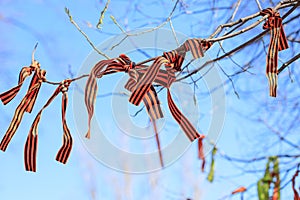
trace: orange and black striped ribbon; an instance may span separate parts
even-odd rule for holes
[[[34,74],[30,84],[29,87],[29,89],[35,85],[39,85],[38,86],[35,91],[27,92],[30,93],[29,98],[28,96],[28,101],[26,103],[26,110],[24,111],[31,113],[33,109],[35,103],[41,86],[42,81],[43,81],[42,77],[44,77],[46,72],[45,70],[36,69],[35,74]]]
[[[116,62],[112,59],[108,60],[103,60],[97,63],[92,69],[86,83],[85,92],[85,102],[88,113],[88,130],[86,136],[88,138],[90,138],[90,132],[91,120],[93,116],[94,112],[94,106],[96,99],[98,88],[97,82],[96,78],[98,78],[102,77],[103,73],[103,69],[109,64],[111,64],[114,62]]]
[[[67,79],[63,84],[64,84],[62,88],[61,87],[62,97],[62,122],[64,134],[63,135],[63,144],[61,148],[59,150],[56,156],[56,160],[64,164],[66,163],[69,157],[70,153],[72,149],[73,140],[68,127],[66,121],[65,117],[68,100],[68,95],[67,93],[70,82],[69,83]]]
[[[270,42],[267,56],[266,73],[267,79],[268,77],[269,86],[269,90],[270,96],[275,97],[276,97],[277,90],[278,68],[277,70],[278,64],[278,51],[284,50],[288,48],[287,38],[286,38],[284,30],[282,24],[282,18],[281,18],[279,13],[273,9],[272,8],[268,8],[261,11],[261,15],[263,16],[268,15],[268,19],[267,20],[263,26],[263,29],[270,29],[271,34],[270,38]]]
[[[0,144],[0,150],[5,151],[8,145],[18,128],[20,124],[24,114],[28,109],[29,107],[34,105],[30,103],[33,96],[33,94],[38,93],[40,87],[45,78],[46,71],[38,69],[36,73],[38,73],[38,80],[34,82],[35,84],[30,86],[27,93],[20,103],[16,109],[12,120],[9,127]]]
[[[0,93],[0,98],[4,105],[8,104],[17,94],[20,90],[26,78],[32,74],[33,68],[29,67],[23,67],[20,72],[19,74],[19,78],[18,85],[7,91],[1,94]]]
[[[163,56],[157,57],[153,63],[148,69],[142,78],[137,85],[137,86],[136,90],[132,93],[129,99],[130,102],[135,105],[139,105],[145,95],[149,90],[158,73],[161,66],[165,64],[172,65],[172,69],[173,68],[177,71],[181,71],[181,66],[184,60],[185,53],[189,51],[191,51],[192,54],[195,59],[199,58],[204,56],[204,51],[211,47],[212,43],[203,41],[204,40],[198,39],[188,39],[177,49],[173,51],[169,52],[165,52]]]
[[[173,100],[171,95],[170,88],[171,84],[176,80],[175,72],[181,70],[181,66],[184,60],[186,52],[190,51],[195,59],[199,58],[204,56],[204,52],[211,47],[212,43],[204,41],[200,39],[188,39],[185,43],[175,50],[170,52],[165,52],[163,56],[157,57],[151,66],[147,70],[144,74],[141,80],[137,83],[137,87],[132,93],[129,99],[130,102],[135,105],[138,105],[152,86],[153,82],[157,82],[167,88],[167,93],[168,105],[172,115],[177,122],[180,126],[188,138],[192,141],[198,138],[198,144],[199,158],[203,160],[202,166],[202,170],[204,170],[205,161],[202,142],[204,135],[200,135],[194,127],[184,115],[180,111],[175,104]],[[164,65],[167,70],[159,70]]]
[[[118,58],[109,60],[104,60],[97,63],[91,71],[89,78],[88,78],[85,90],[85,101],[88,113],[88,131],[86,135],[87,138],[90,138],[90,127],[91,121],[94,111],[94,106],[96,98],[97,92],[98,87],[96,78],[100,78],[104,75],[106,75],[119,72],[123,72],[128,73],[130,77],[128,81],[125,86],[126,90],[133,91],[136,87],[136,85],[141,76],[139,70],[143,68],[143,66],[135,66],[134,62],[131,62],[129,58],[125,55],[121,54]],[[157,94],[153,86],[146,94],[143,99],[145,105],[149,116],[151,120],[158,119],[163,117],[163,115],[157,95]]]
[[[50,105],[52,101],[56,98],[59,93],[62,92],[62,121],[64,134],[63,137],[63,144],[58,153],[56,157],[56,160],[60,162],[65,164],[66,163],[71,151],[72,147],[73,140],[67,125],[66,123],[65,116],[68,98],[67,94],[68,88],[71,82],[72,81],[68,79],[63,81],[60,84],[49,99],[43,107],[39,112],[34,120],[34,121],[29,132],[25,145],[24,153],[24,157],[25,167],[26,171],[31,171],[36,172],[36,158],[37,154],[38,132],[38,124],[39,124],[42,113],[43,110]]]

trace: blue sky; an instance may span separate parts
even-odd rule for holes
[[[0,179],[3,180],[0,185],[1,199],[78,199],[82,200],[89,199],[178,199],[201,197],[201,199],[217,199],[228,194],[239,186],[245,186],[259,179],[261,175],[251,174],[247,175],[237,174],[231,163],[217,160],[216,177],[215,182],[211,184],[206,179],[208,166],[205,173],[201,173],[199,167],[201,163],[197,159],[196,143],[192,145],[180,159],[166,169],[147,174],[128,174],[116,171],[102,164],[96,160],[87,151],[78,134],[85,134],[77,131],[73,114],[72,97],[67,111],[67,121],[74,139],[74,146],[68,163],[63,165],[55,161],[55,156],[61,144],[62,132],[60,113],[60,96],[44,112],[39,127],[38,169],[37,173],[26,172],[24,168],[23,157],[24,144],[31,124],[35,115],[56,87],[44,84],[33,114],[25,114],[22,123],[5,153],[0,152]],[[47,79],[53,81],[59,81],[70,76],[70,71],[76,75],[79,71],[87,56],[92,50],[88,43],[69,21],[64,11],[64,6],[69,8],[74,18],[95,44],[99,44],[111,37],[120,34],[120,30],[110,21],[109,14],[113,15],[125,29],[130,30],[145,27],[153,27],[167,17],[175,1],[149,1],[145,2],[135,1],[112,1],[105,16],[103,28],[99,30],[89,27],[89,23],[95,26],[105,2],[101,1],[59,1],[29,0],[24,1],[14,0],[1,0],[0,5],[0,44],[1,79],[0,91],[4,91],[16,85],[19,71],[21,67],[30,64],[31,52],[35,43],[40,42],[35,57],[47,71]],[[280,106],[283,99],[270,100],[267,94],[267,82],[264,76],[264,63],[253,62],[261,66],[255,68],[256,77],[245,73],[235,80],[240,92],[240,99],[236,98],[230,86],[226,85],[226,109],[232,112],[227,113],[223,130],[217,145],[228,154],[241,157],[251,154],[262,155],[261,149],[254,148],[262,141],[254,141],[255,137],[261,137],[262,125],[254,125],[245,120],[240,120],[239,112],[249,116],[258,109],[259,101],[265,102],[267,106]],[[191,37],[206,37],[211,34],[217,25],[225,22],[224,18],[228,15],[228,10],[222,10],[232,5],[230,1],[216,4],[221,8],[213,13],[204,10],[212,5],[206,1],[199,9],[200,4],[196,1],[190,1],[187,10],[179,9],[175,10],[173,23],[175,30]],[[19,94],[8,106],[0,106],[1,119],[0,124],[0,133],[4,135],[16,107],[30,83],[26,82]],[[239,62],[245,62],[254,57],[257,52],[252,49],[246,49],[234,59]],[[259,11],[243,2],[241,9],[236,18],[243,16],[248,12],[253,13]],[[228,49],[242,42],[251,35],[247,33],[233,44],[224,42],[224,48]],[[206,105],[207,94],[200,87],[198,97],[203,97],[198,101]],[[205,116],[200,123],[205,123],[209,119],[208,108],[204,107],[200,112]],[[228,64],[228,74],[238,69],[225,61],[222,66]],[[286,81],[289,74],[285,73],[281,81]],[[266,117],[270,114],[265,110],[261,114]],[[273,148],[273,152],[281,152],[280,148]],[[297,95],[289,94],[287,98],[292,98]],[[253,31],[261,31],[260,25]],[[68,94],[72,96],[73,87]],[[201,14],[189,14],[197,11]],[[276,140],[271,135],[269,140]],[[253,165],[253,170],[260,167]],[[225,82],[227,78],[221,75]],[[255,92],[262,94],[258,97]],[[210,18],[205,17],[208,12]],[[255,5],[253,0],[250,5]],[[168,24],[165,29],[170,29]],[[291,194],[286,193],[286,198]],[[287,58],[283,54],[282,59]],[[255,188],[251,194],[255,194]],[[231,199],[239,199],[238,196]],[[233,176],[232,180],[227,178]],[[266,55],[262,54],[259,58]]]

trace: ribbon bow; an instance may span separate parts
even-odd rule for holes
[[[96,78],[100,78],[104,75],[106,75],[119,72],[123,72],[128,73],[130,77],[128,81],[125,86],[126,90],[132,91],[135,87],[137,81],[138,81],[141,74],[136,69],[141,69],[146,66],[135,66],[135,63],[131,61],[126,55],[122,54],[118,58],[114,59],[106,60],[101,61],[96,64],[91,71],[85,87],[85,103],[87,108],[88,114],[88,130],[86,136],[88,138],[90,138],[90,130],[91,120],[93,116],[94,110],[94,104],[95,104],[98,87]],[[159,104],[160,104],[154,87],[152,87],[150,91],[146,94],[143,100],[150,118],[155,119],[162,118],[163,116],[162,111]]]
[[[85,137],[90,138],[90,129],[91,119],[93,115],[95,101],[97,90],[97,83],[96,78],[100,78],[104,75],[122,71],[129,74],[129,79],[125,86],[126,89],[132,92],[132,93],[128,101],[135,105],[139,105],[141,101],[143,101],[147,109],[148,114],[154,126],[155,132],[157,133],[155,124],[155,120],[163,117],[156,91],[153,86],[153,81],[167,88],[167,95],[168,105],[172,115],[187,136],[192,141],[198,138],[199,158],[203,160],[202,169],[203,171],[205,161],[203,151],[202,139],[204,138],[204,135],[200,135],[194,127],[189,121],[181,112],[177,107],[174,102],[171,95],[170,88],[172,84],[176,79],[174,72],[181,71],[181,67],[185,57],[186,52],[190,51],[195,59],[204,56],[204,52],[213,44],[199,39],[189,39],[177,49],[170,52],[166,52],[161,56],[157,57],[151,66],[146,69],[144,65],[136,66],[126,55],[122,54],[119,58],[100,61],[92,69],[88,79],[85,90],[85,101],[88,113],[88,131]],[[160,152],[160,148],[158,138],[157,136],[158,147]],[[163,166],[162,158],[160,153],[160,158],[162,166]],[[165,70],[159,68],[164,65],[165,66]],[[107,66],[105,70],[103,70],[105,66]]]
[[[278,51],[281,51],[286,49],[289,48],[288,45],[284,30],[282,24],[282,18],[281,18],[279,13],[273,9],[272,8],[268,8],[261,11],[261,15],[263,16],[268,15],[268,17],[267,21],[263,24],[263,29],[270,29],[271,33],[270,42],[267,57],[266,71],[266,75],[268,79],[269,85],[269,90],[270,96],[275,97],[276,97],[277,87],[278,71],[277,66],[278,68]]]
[[[175,50],[170,52],[165,52],[163,56],[157,57],[153,64],[148,68],[143,77],[138,83],[136,89],[132,93],[129,99],[130,102],[135,105],[139,105],[139,104],[146,94],[150,89],[153,83],[156,82],[167,88],[167,94],[168,106],[170,110],[172,115],[187,136],[191,142],[198,138],[198,154],[199,158],[203,161],[202,166],[202,170],[204,170],[205,161],[203,149],[202,139],[206,136],[200,135],[194,127],[190,122],[181,112],[177,107],[174,102],[171,95],[170,89],[171,85],[176,79],[174,72],[181,71],[181,67],[185,57],[186,53],[190,50],[195,60],[196,59],[204,56],[204,52],[211,47],[212,43],[204,41],[200,39],[189,39]],[[159,70],[164,65],[167,70]]]
[[[36,172],[36,157],[37,153],[38,133],[38,124],[39,124],[42,112],[46,107],[50,105],[50,104],[61,91],[62,94],[62,121],[64,134],[63,135],[63,144],[61,148],[59,150],[56,157],[56,160],[64,164],[66,163],[70,154],[72,147],[73,140],[68,127],[66,123],[65,115],[68,101],[68,96],[67,92],[69,86],[72,81],[69,79],[63,80],[46,103],[38,113],[36,117],[35,118],[30,130],[26,141],[24,153],[25,167],[26,171],[31,171]]]
[[[4,103],[5,104],[7,103],[16,96],[16,94],[12,94],[14,90],[17,93],[20,89],[20,88],[23,83],[25,78],[30,75],[31,71],[29,70],[34,70],[35,72],[26,95],[24,97],[16,109],[12,120],[9,127],[0,144],[0,150],[5,151],[10,141],[14,135],[18,128],[20,124],[24,114],[24,112],[31,112],[33,108],[36,99],[40,88],[42,83],[45,79],[46,71],[39,68],[39,64],[35,61],[36,62],[33,62],[38,64],[35,66],[31,66],[30,68],[26,68],[26,67],[21,70],[19,81],[20,81],[19,85],[16,87],[7,92],[6,92],[1,95],[1,99]]]

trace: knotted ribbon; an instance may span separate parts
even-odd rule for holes
[[[64,131],[63,138],[63,144],[61,148],[59,150],[56,157],[56,160],[64,164],[66,163],[69,157],[72,147],[73,140],[66,122],[65,116],[68,100],[68,93],[67,95],[68,88],[71,82],[70,78],[65,80],[60,83],[60,84],[46,103],[38,113],[34,120],[34,121],[30,129],[26,142],[25,146],[24,155],[25,167],[26,171],[31,171],[36,172],[36,158],[37,154],[38,134],[38,125],[40,121],[41,116],[44,109],[51,104],[51,103],[60,92],[62,93],[62,115],[63,133]]]
[[[88,114],[88,130],[86,136],[88,138],[90,138],[90,130],[91,120],[93,116],[94,110],[94,104],[95,104],[98,87],[97,82],[97,78],[101,78],[104,75],[106,75],[119,72],[123,72],[128,73],[130,77],[128,81],[124,87],[131,92],[134,88],[138,79],[139,79],[140,75],[137,71],[137,69],[140,69],[144,66],[135,66],[135,63],[130,61],[130,59],[126,55],[122,54],[118,58],[107,60],[103,60],[99,62],[95,65],[91,71],[86,84],[85,91],[85,103],[87,108]],[[150,91],[146,94],[143,100],[150,118],[153,120],[163,117],[162,111],[159,104],[160,104],[154,87],[152,87]]]
[[[268,17],[267,21],[263,24],[263,29],[269,29],[271,33],[269,47],[266,62],[266,75],[268,79],[269,85],[269,90],[270,96],[275,97],[276,97],[277,89],[278,71],[277,66],[278,68],[278,51],[281,51],[286,49],[289,48],[288,45],[284,30],[282,24],[282,18],[281,18],[279,13],[273,9],[272,8],[268,8],[261,11],[261,15],[263,16],[268,15]]]
[[[204,52],[211,47],[212,43],[204,41],[200,39],[188,39],[178,48],[170,52],[165,52],[163,56],[158,57],[154,62],[147,70],[140,81],[138,83],[136,89],[132,93],[129,99],[130,102],[135,105],[139,105],[144,96],[150,89],[153,83],[156,82],[167,88],[167,95],[168,105],[172,115],[177,122],[180,126],[188,138],[192,141],[198,138],[198,156],[202,161],[202,171],[204,170],[205,160],[203,151],[203,147],[202,140],[204,137],[204,135],[200,135],[194,127],[189,121],[181,112],[177,107],[174,102],[171,95],[170,88],[171,84],[176,80],[175,72],[181,71],[181,67],[187,52],[191,51],[194,59],[200,58],[204,56]],[[160,69],[164,64],[166,71]]]
[[[45,77],[46,71],[41,69],[40,70],[39,64],[35,61],[36,65],[28,68],[29,67],[24,67],[21,71],[19,78],[19,85],[4,93],[0,97],[4,104],[6,104],[16,96],[16,94],[20,89],[26,77],[30,75],[32,71],[36,71],[32,79],[28,90],[27,93],[22,100],[16,109],[12,120],[9,127],[0,144],[0,150],[5,151],[10,141],[14,135],[18,128],[21,122],[24,112],[31,112],[33,108],[36,99],[40,88],[43,81],[45,81]]]
[[[205,159],[204,157],[202,140],[205,135],[200,135],[194,127],[189,121],[181,112],[177,107],[174,102],[171,95],[170,88],[171,84],[176,80],[175,72],[181,71],[181,67],[185,57],[186,52],[190,51],[195,59],[204,56],[204,52],[213,44],[199,39],[188,39],[185,43],[175,50],[170,52],[165,52],[163,56],[157,57],[151,66],[145,69],[145,66],[135,66],[134,62],[131,62],[127,56],[123,55],[116,59],[104,60],[97,63],[91,71],[85,89],[85,101],[88,113],[88,131],[85,137],[90,138],[90,129],[91,119],[93,115],[96,95],[98,88],[96,78],[100,78],[104,75],[122,71],[128,73],[130,77],[125,86],[126,89],[132,92],[129,101],[135,105],[139,105],[141,101],[143,101],[147,109],[151,121],[163,117],[157,95],[153,86],[153,81],[167,88],[167,94],[168,106],[172,115],[187,136],[192,141],[198,139],[199,158],[203,160],[202,169],[204,169]],[[160,69],[164,65],[166,70]],[[106,65],[107,69],[103,70]]]

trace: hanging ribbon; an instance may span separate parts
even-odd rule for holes
[[[1,94],[0,93],[0,98],[4,105],[8,104],[17,94],[21,88],[22,85],[26,78],[32,74],[33,68],[31,67],[23,67],[20,72],[19,74],[19,78],[18,85],[7,91]]]
[[[143,66],[135,66],[135,63],[131,61],[126,55],[122,54],[118,58],[109,60],[104,60],[97,63],[92,70],[87,81],[85,89],[85,101],[88,113],[88,130],[86,136],[88,138],[90,138],[90,129],[91,121],[94,111],[94,106],[96,98],[98,88],[96,78],[100,78],[104,75],[106,75],[119,72],[123,72],[128,73],[130,77],[128,81],[125,86],[126,89],[130,91],[134,90],[138,81],[141,77],[140,72],[136,71],[143,68]],[[148,92],[143,99],[145,105],[150,118],[152,120],[158,119],[163,117],[162,111],[160,107],[160,103],[155,90],[153,86]]]
[[[45,79],[45,77],[46,71],[39,68],[35,68],[35,74],[29,88],[27,93],[18,106],[15,111],[15,113],[9,127],[0,144],[0,150],[5,151],[10,141],[14,135],[18,128],[21,122],[24,112],[28,112],[32,110],[34,103],[42,83]],[[27,75],[23,75],[19,77],[21,77],[25,79]],[[21,81],[22,83],[22,79],[20,79]]]
[[[300,164],[298,164],[296,173],[293,175],[292,180],[292,187],[294,194],[294,200],[300,200],[300,197],[298,192],[296,188],[295,187],[296,184],[295,183],[296,177],[299,175],[300,169],[299,170]]]
[[[67,125],[66,122],[65,116],[67,105],[68,100],[68,96],[67,94],[68,88],[71,82],[72,81],[68,79],[61,82],[52,95],[43,107],[38,113],[32,125],[27,138],[25,146],[24,155],[25,167],[26,171],[31,171],[36,172],[36,157],[37,153],[38,135],[38,124],[39,124],[42,113],[43,110],[51,104],[51,103],[60,92],[62,93],[62,121],[64,134],[63,135],[63,144],[58,153],[56,157],[56,160],[64,164],[66,163],[70,154],[72,147],[73,140]]]
[[[194,127],[189,121],[181,112],[177,107],[174,102],[171,95],[170,88],[171,84],[176,80],[175,72],[181,71],[181,67],[185,57],[186,52],[190,51],[195,59],[204,56],[204,52],[213,44],[199,39],[189,39],[176,50],[169,52],[165,52],[163,56],[157,57],[151,66],[145,69],[145,66],[135,66],[135,63],[131,61],[126,55],[122,54],[119,58],[100,61],[92,69],[86,84],[85,93],[85,101],[88,113],[88,129],[86,137],[90,139],[90,129],[91,121],[94,111],[94,105],[98,88],[96,79],[108,74],[119,72],[124,72],[129,74],[129,80],[124,87],[132,93],[128,101],[135,105],[139,105],[141,101],[143,101],[147,109],[148,114],[152,122],[164,116],[161,110],[159,101],[155,90],[153,86],[153,81],[167,88],[167,95],[168,105],[172,115],[187,136],[192,141],[198,138],[198,144],[199,158],[203,160],[202,170],[204,170],[205,161],[202,140],[205,135],[200,135]],[[159,69],[164,65],[166,70]]]
[[[168,105],[172,115],[187,136],[191,142],[198,138],[198,147],[199,157],[202,161],[202,170],[204,170],[205,160],[203,151],[203,147],[202,140],[204,137],[204,135],[200,135],[194,127],[184,115],[180,111],[175,104],[172,98],[170,91],[170,87],[172,83],[176,80],[175,75],[175,71],[181,71],[181,66],[185,58],[186,52],[190,51],[195,59],[199,58],[204,56],[204,52],[211,47],[212,43],[208,42],[198,39],[188,39],[185,43],[175,50],[170,52],[165,52],[163,56],[158,57],[153,63],[147,70],[140,81],[138,83],[136,89],[132,93],[129,99],[130,102],[135,105],[139,105],[139,104],[151,87],[153,82],[157,82],[167,88],[167,93]],[[167,70],[165,71],[160,69],[163,64]]]
[[[272,8],[268,8],[261,11],[261,15],[263,16],[268,15],[268,19],[267,20],[263,25],[263,29],[269,29],[271,33],[270,40],[269,49],[268,49],[266,69],[266,75],[268,79],[269,85],[269,90],[270,96],[275,97],[276,97],[277,90],[278,68],[277,70],[278,64],[278,51],[281,51],[286,49],[289,48],[288,45],[284,30],[282,24],[282,18],[281,18],[279,13],[273,9]]]
[[[29,67],[23,67],[20,72],[19,75],[18,85],[4,93],[0,94],[0,98],[4,105],[5,105],[11,101],[17,94],[20,90],[26,78],[30,76],[34,71],[36,72],[31,82],[27,92],[28,93],[32,92],[32,94],[28,95],[27,101],[26,103],[31,106],[26,107],[26,112],[31,112],[34,103],[36,98],[37,97],[33,95],[37,95],[39,88],[40,87],[36,86],[39,77],[37,73],[40,73],[40,64],[34,58],[35,53],[38,43],[37,43],[32,51],[31,64]],[[33,92],[32,89],[33,86],[37,88]]]

